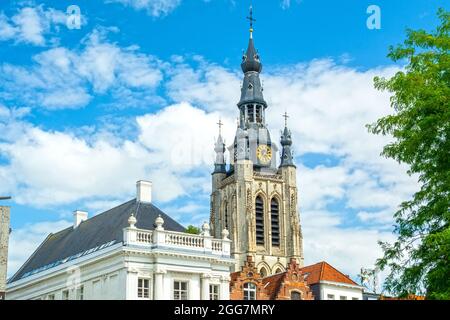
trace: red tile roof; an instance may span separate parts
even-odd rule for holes
[[[267,294],[271,300],[275,300],[277,293],[278,293],[282,283],[284,280],[286,273],[287,272],[284,272],[269,276],[262,279],[263,285],[265,289]]]
[[[330,265],[326,262],[322,261],[313,265],[303,267],[301,270],[306,276],[307,285],[311,285],[319,283],[321,281],[328,281],[332,282],[343,283],[353,285],[359,285],[355,282],[348,277],[350,276],[345,275]]]

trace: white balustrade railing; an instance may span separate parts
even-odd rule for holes
[[[183,249],[197,252],[230,257],[231,241],[228,239],[215,239],[209,235],[196,235],[179,232],[169,231],[159,229],[151,230],[138,229],[134,227],[124,228],[124,241],[125,245],[136,245],[144,247],[159,248]]]
[[[138,243],[151,244],[153,243],[152,233],[151,231],[143,230],[138,230],[136,234],[136,240]]]
[[[216,251],[221,252],[223,249],[223,244],[222,240],[212,240],[212,251]]]
[[[187,247],[202,248],[204,247],[204,238],[200,236],[188,235],[177,233],[166,233],[166,244],[173,245],[175,245]]]

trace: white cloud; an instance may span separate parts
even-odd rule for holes
[[[28,68],[7,64],[0,65],[0,84],[4,89],[0,95],[1,99],[19,101],[30,106],[51,109],[78,108],[86,106],[96,95],[110,94],[115,98],[113,102],[121,107],[134,106],[128,104],[137,101],[132,99],[135,94],[142,104],[155,101],[151,91],[160,84],[162,79],[161,64],[156,58],[138,52],[135,47],[122,48],[105,40],[103,31],[97,29],[84,39],[82,50],[70,50],[62,47],[52,48],[34,56],[34,65]]]
[[[44,46],[48,43],[44,35],[50,34],[58,30],[60,25],[66,24],[66,16],[64,12],[51,8],[46,9],[43,5],[32,7],[29,6],[19,9],[17,13],[9,18],[4,13],[0,13],[0,40],[12,40],[16,43],[26,43],[39,46]]]
[[[394,240],[393,234],[388,231],[381,231],[376,229],[360,227],[346,228],[339,227],[341,222],[338,216],[330,216],[330,212],[311,211],[303,213],[302,219],[303,225],[305,264],[312,264],[322,261],[326,261],[345,274],[349,274],[356,281],[361,268],[373,268],[376,260],[383,255],[377,241],[390,241]]]
[[[143,10],[147,12],[147,14],[156,17],[162,16],[166,15],[174,10],[181,4],[181,0],[105,0],[106,3],[120,3],[124,5],[129,6],[137,10]]]
[[[17,127],[14,137],[0,139],[0,153],[8,158],[8,163],[0,166],[0,175],[5,177],[9,183],[2,184],[0,191],[14,194],[17,202],[37,206],[53,206],[71,203],[82,200],[88,203],[93,200],[92,209],[101,208],[104,199],[134,197],[134,182],[140,179],[151,179],[154,183],[154,194],[157,201],[169,201],[181,196],[197,192],[206,193],[209,185],[211,164],[213,160],[213,137],[217,130],[216,125],[218,114],[206,112],[186,104],[179,104],[168,107],[159,113],[142,116],[135,119],[139,137],[135,140],[117,138],[113,139],[102,133],[98,135],[94,133],[87,137],[66,132],[48,131],[20,121],[0,120],[0,135]],[[232,121],[224,119],[228,124]]]
[[[298,186],[302,210],[316,210],[325,209],[328,203],[343,199],[345,195],[345,187],[347,176],[345,169],[339,166],[333,167],[318,166],[313,169],[300,165],[297,170],[298,176]]]
[[[226,116],[237,117],[238,110],[236,106],[240,96],[240,85],[241,77],[239,73],[230,71],[220,66],[208,63],[201,58],[195,58],[199,64],[198,68],[194,68],[186,64],[181,63],[174,66],[169,72],[170,77],[167,85],[166,85],[169,96],[176,101],[187,101],[208,110],[219,111]]]

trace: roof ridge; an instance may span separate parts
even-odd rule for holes
[[[334,267],[330,264],[325,261],[321,262],[325,264],[328,266],[346,278],[347,278],[356,285],[360,285],[358,284],[354,281],[354,280],[350,278],[350,276],[345,274]]]

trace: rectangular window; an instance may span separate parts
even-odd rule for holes
[[[335,300],[335,296],[331,294],[328,294],[327,297],[328,300]]]
[[[49,296],[48,294],[47,300],[55,300],[55,295],[54,294],[50,294]]]
[[[64,290],[63,292],[62,290],[62,300],[69,300],[69,292],[68,290]]]
[[[352,300],[360,300],[358,298],[354,297],[353,296]]]
[[[76,289],[76,299],[79,300],[84,300],[84,286],[81,286]]]
[[[253,283],[245,283],[244,286],[244,300],[256,300],[256,292],[257,288],[255,284]]]
[[[210,284],[212,285],[209,286],[210,294],[210,300],[219,300],[219,285]]]
[[[150,297],[150,283],[149,279],[138,278],[138,298],[147,299],[151,298]]]
[[[187,300],[188,298],[188,283],[183,281],[174,281],[174,300]]]
[[[340,300],[347,300],[347,297],[345,296],[340,296]]]

